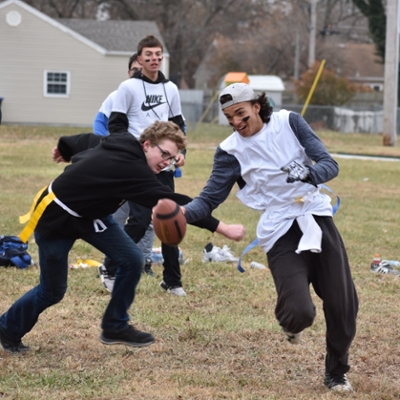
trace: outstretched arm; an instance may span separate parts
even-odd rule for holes
[[[241,175],[240,164],[234,156],[230,155],[218,147],[214,157],[214,162],[212,172],[205,186],[200,194],[191,202],[185,206],[186,210],[186,215],[188,222],[194,221],[209,215],[222,203],[226,200],[234,184],[239,182],[241,179]]]

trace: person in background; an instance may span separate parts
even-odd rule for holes
[[[137,138],[142,131],[155,121],[173,121],[186,133],[185,121],[182,115],[179,93],[176,85],[165,78],[160,70],[163,59],[163,47],[161,43],[156,37],[149,35],[144,38],[138,43],[137,50],[138,60],[142,68],[140,72],[134,74],[132,78],[121,83],[113,100],[112,112],[109,118],[108,129],[110,134],[128,131]],[[181,273],[179,261],[179,250],[177,246],[172,247],[162,244],[162,253],[164,261],[163,279],[160,284],[161,288],[169,293],[179,296],[185,296],[186,293],[182,286]],[[130,203],[130,214],[125,229],[129,236],[137,243],[142,238],[151,223],[151,211],[139,205]],[[158,175],[159,181],[174,190],[174,172],[170,167]],[[185,156],[183,152],[178,155],[175,166],[180,167],[185,164]]]
[[[117,92],[116,90],[109,94],[102,104],[99,111],[96,115],[93,125],[93,132],[97,135],[104,136],[108,136],[108,120],[112,110],[113,102]],[[143,238],[139,241],[138,245],[145,255],[145,261],[144,272],[151,276],[156,276],[155,275],[152,269],[152,262],[151,255],[155,236],[151,223]],[[116,265],[106,257],[103,264],[99,266],[98,271],[104,288],[110,292],[112,291],[115,280]],[[117,210],[113,217],[118,224],[123,227],[128,219],[130,210],[129,202],[126,202]],[[137,60],[137,53],[135,53],[129,58],[128,65],[128,77],[132,78],[135,73],[141,71],[141,66]]]
[[[103,102],[94,120],[93,125],[93,132],[97,135],[104,136],[108,136],[108,121],[112,110],[113,102],[117,92],[117,90],[115,90],[107,96],[107,97]],[[137,60],[137,53],[135,53],[129,58],[128,65],[128,77],[132,78],[134,74],[141,71],[141,66]]]
[[[309,289],[310,282],[316,293],[322,300],[326,323],[326,350],[324,384],[330,389],[337,391],[352,391],[346,375],[350,368],[348,361],[349,349],[356,332],[356,319],[358,311],[358,299],[343,241],[333,221],[330,197],[322,193],[318,185],[333,179],[338,173],[338,165],[304,119],[298,114],[284,110],[274,113],[264,92],[256,97],[253,90],[245,83],[234,83],[223,90],[219,97],[220,106],[234,132],[219,145],[216,151],[211,175],[200,195],[185,207],[187,222],[207,216],[226,199],[236,182],[240,186],[236,196],[246,205],[262,212],[257,228],[258,242],[266,254],[277,292],[275,315],[289,342],[293,344],[300,344],[302,331],[313,324],[316,313]]]

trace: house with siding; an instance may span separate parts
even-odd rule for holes
[[[91,126],[95,116],[103,101],[127,76],[129,57],[136,51],[137,43],[145,36],[151,34],[160,39],[164,47],[164,58],[162,71],[168,78],[169,72],[169,55],[156,23],[152,21],[102,21],[78,19],[53,19],[20,0],[7,0],[0,3],[0,94],[3,124],[23,124]]]

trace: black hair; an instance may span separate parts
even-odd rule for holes
[[[163,47],[161,42],[157,38],[152,35],[148,35],[139,42],[137,46],[137,53],[140,57],[141,56],[143,48],[148,47],[150,48],[159,47],[161,48],[161,51],[163,51]]]
[[[264,123],[268,123],[270,121],[270,117],[273,111],[273,108],[270,103],[268,98],[265,93],[266,92],[262,92],[262,93],[252,100],[250,100],[250,102],[253,106],[256,102],[260,104],[260,110],[259,114],[261,118]],[[228,101],[232,101],[232,97],[231,94],[227,94],[220,97],[220,104],[222,105],[228,102]]]
[[[137,53],[135,53],[129,58],[128,69],[132,68],[131,67],[131,64],[136,61],[137,61],[137,57],[138,57]]]
[[[273,111],[273,108],[270,103],[268,98],[265,93],[266,92],[262,92],[261,94],[256,97],[256,99],[252,100],[251,101],[252,104],[259,103],[260,105],[260,110],[259,114],[261,118],[264,123],[268,123],[270,120],[271,115]]]

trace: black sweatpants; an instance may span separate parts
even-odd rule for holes
[[[316,293],[323,300],[323,307],[326,323],[326,343],[327,353],[325,363],[325,372],[334,375],[339,375],[347,372],[350,368],[348,364],[348,355],[349,349],[356,332],[356,320],[358,309],[358,298],[351,275],[346,251],[341,237],[331,217],[313,216],[323,232],[322,239],[322,253],[314,253],[306,251],[299,254],[295,252],[301,237],[302,233],[296,221],[285,235],[278,240],[267,254],[268,262],[274,281],[278,296],[275,312],[276,317],[283,329],[288,332],[297,333],[312,325],[316,314],[315,307],[311,298],[309,287],[311,282]]]
[[[152,210],[132,202],[129,202],[130,211],[128,220],[124,228],[126,232],[136,244],[140,241],[144,235],[151,221],[151,216]],[[179,248],[176,246],[172,247],[162,243],[162,253],[164,260],[163,281],[169,286],[182,286],[179,259]],[[173,171],[165,171],[159,173],[157,176],[159,181],[163,184],[169,187],[174,191],[175,190],[174,179],[174,175]],[[105,263],[108,273],[113,274],[115,272],[115,265],[113,261],[106,259]]]

